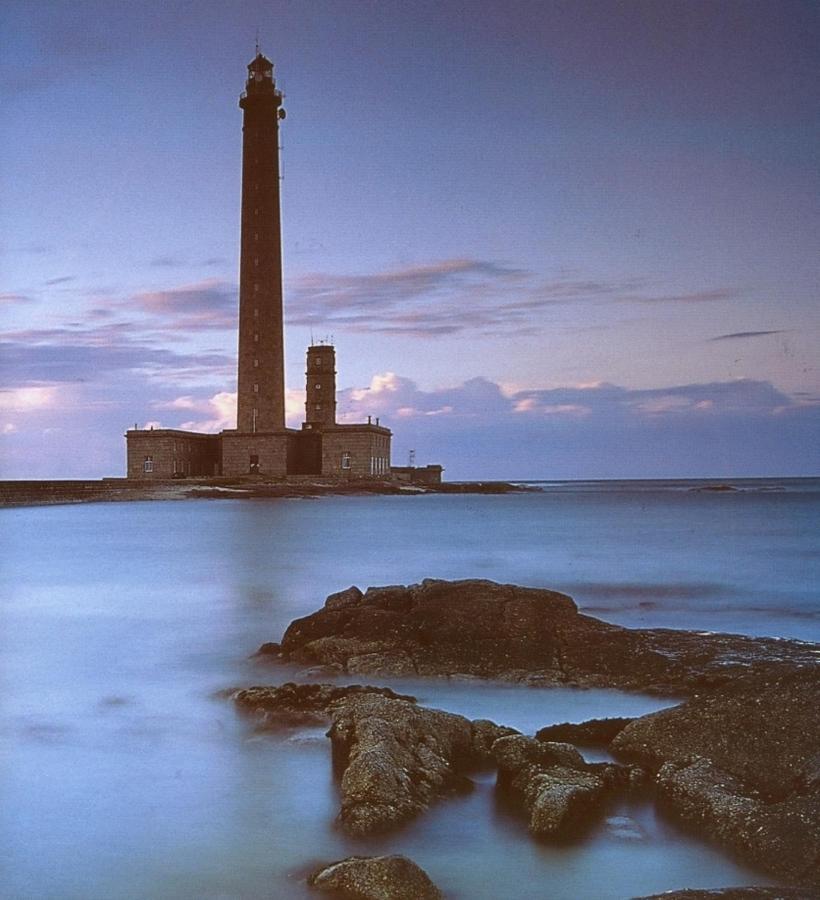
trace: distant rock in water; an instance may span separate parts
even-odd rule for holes
[[[742,678],[711,694],[696,697],[679,706],[636,719],[617,735],[612,745],[613,752],[657,771],[658,798],[673,814],[699,831],[771,872],[820,886],[820,667],[816,664],[789,672]]]
[[[737,887],[709,890],[692,889],[686,890],[677,890],[634,899],[637,900],[818,900],[818,893],[813,891],[809,892],[801,888],[779,887],[753,887]]]
[[[721,483],[717,484],[712,484],[690,488],[691,491],[698,492],[736,492],[740,489],[730,484]]]
[[[441,676],[464,675],[511,680],[543,685],[566,684],[612,687],[671,695],[685,695],[701,689],[711,689],[749,672],[786,670],[800,664],[817,664],[818,646],[801,642],[663,629],[626,629],[580,613],[571,597],[551,590],[513,586],[480,580],[451,581],[427,580],[417,585],[370,588],[364,593],[354,587],[330,596],[323,609],[291,623],[281,641],[282,661],[324,666],[351,675],[384,676]]]
[[[341,900],[441,900],[442,894],[423,869],[405,856],[395,855],[378,857],[351,857],[322,867],[308,878],[308,883],[316,889],[330,893]]]

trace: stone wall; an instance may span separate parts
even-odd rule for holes
[[[252,433],[233,431],[224,431],[220,434],[222,445],[222,475],[230,476],[256,475],[270,477],[286,477],[288,470],[288,455],[289,447],[298,433],[289,431],[262,433]]]
[[[220,458],[220,436],[210,434],[203,434],[174,429],[154,429],[142,430],[134,429],[126,432],[127,456],[127,475],[128,479],[157,480],[195,476],[211,476],[219,474]]]
[[[322,432],[322,474],[344,478],[380,477],[386,479],[390,479],[390,455],[391,431],[380,426],[361,424],[363,425],[342,425]]]

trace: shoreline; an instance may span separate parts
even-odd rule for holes
[[[421,485],[393,480],[324,481],[317,479],[277,480],[213,477],[209,478],[162,481],[137,481],[124,478],[109,478],[91,480],[0,481],[0,508],[8,508],[106,502],[193,500],[311,498],[339,495],[377,495],[412,496],[432,494],[497,494],[538,492],[539,488],[524,484],[498,481],[448,482]]]

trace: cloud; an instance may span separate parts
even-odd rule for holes
[[[57,398],[57,389],[53,386],[30,386],[21,388],[0,390],[0,410],[7,412],[24,412],[54,406]]]
[[[6,293],[0,293],[0,306],[8,304],[9,305],[19,303],[28,303],[32,302],[32,297],[18,293],[8,292]]]
[[[63,276],[54,278],[45,281],[45,286],[54,286],[70,282],[76,280],[76,276]]]
[[[187,333],[209,330],[235,329],[237,325],[237,295],[235,287],[216,279],[210,279],[201,282],[170,289],[134,294],[128,302],[128,307],[162,318],[162,329]]]
[[[178,258],[167,256],[162,256],[151,259],[149,264],[153,267],[168,268],[173,268],[183,266],[184,262]]]
[[[791,398],[766,381],[743,380],[636,389],[603,382],[551,388],[507,391],[488,379],[476,378],[454,387],[424,392],[410,379],[388,372],[373,378],[369,387],[339,392],[340,420],[362,422],[367,415],[376,415],[394,431],[394,460],[404,460],[409,449],[416,449],[420,463],[442,462],[451,478],[559,478],[700,476],[754,474],[808,474],[817,468],[811,454],[820,437],[820,403],[811,404],[804,398]]]
[[[748,331],[725,334],[708,339],[712,342],[719,341],[744,339],[786,333],[782,330],[766,330],[762,331]]]
[[[471,259],[455,259],[368,275],[307,274],[287,284],[286,307],[289,324],[421,337],[431,337],[470,332],[489,334],[533,334],[542,328],[544,314],[556,306],[580,303],[635,304],[705,304],[729,300],[737,294],[732,288],[721,288],[683,294],[667,293],[639,278],[606,281],[580,278],[541,279],[531,272],[490,261]]]

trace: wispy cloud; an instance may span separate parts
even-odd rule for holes
[[[161,268],[175,268],[184,265],[184,261],[178,258],[169,256],[160,256],[150,260],[149,266]]]
[[[763,330],[759,331],[748,331],[738,332],[720,335],[710,338],[709,341],[713,342],[718,341],[735,340],[752,338],[785,333],[783,330]]]
[[[45,281],[45,286],[54,286],[71,282],[76,280],[76,276],[63,276],[54,278]]]
[[[27,303],[32,302],[32,298],[30,296],[20,293],[8,292],[6,293],[0,293],[0,306],[21,303]]]
[[[164,290],[139,293],[131,297],[127,304],[130,308],[162,318],[162,326],[164,330],[190,333],[199,331],[233,329],[237,322],[237,294],[234,286],[216,279],[211,279],[200,282]]]
[[[485,260],[457,259],[366,275],[336,275],[319,273],[302,276],[286,286],[288,320],[291,324],[336,328],[349,331],[431,337],[470,332],[489,334],[523,334],[537,332],[544,325],[543,315],[554,306],[582,303],[621,304],[708,304],[732,299],[737,292],[726,287],[684,294],[668,293],[640,278],[607,281],[581,278],[544,279],[527,270]]]

